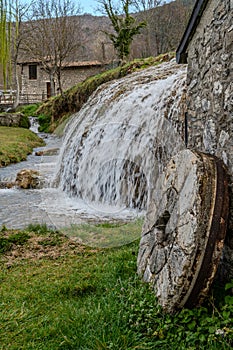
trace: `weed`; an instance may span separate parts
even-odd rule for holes
[[[16,245],[22,245],[27,242],[30,237],[30,235],[24,231],[10,234],[9,233],[6,237],[5,233],[8,230],[1,230],[0,239],[0,253],[4,253],[12,249],[13,244]]]
[[[53,230],[50,230],[47,226],[46,224],[40,224],[37,223],[33,224],[29,224],[27,227],[27,231],[37,233],[35,234],[42,235],[47,235],[48,233],[49,232],[53,232]]]
[[[4,253],[9,250],[10,250],[10,249],[12,245],[7,238],[3,237],[0,237],[0,253]]]

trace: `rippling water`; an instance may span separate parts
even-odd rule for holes
[[[49,186],[42,189],[30,190],[19,189],[15,187],[10,189],[0,189],[0,227],[4,225],[9,228],[23,228],[32,223],[44,223],[51,227],[61,228],[76,224],[93,221],[116,219],[131,219],[135,216],[135,212],[120,208],[113,208],[109,206],[96,206],[88,204],[81,200],[74,200],[68,197],[64,192],[57,188],[50,188]],[[0,181],[14,181],[18,172],[22,169],[34,169],[39,171],[48,185],[53,176],[57,161],[57,155],[49,156],[36,156],[35,152],[47,149],[59,148],[62,140],[51,135],[40,135],[46,140],[46,147],[36,148],[26,161],[8,166],[4,168],[0,168]]]

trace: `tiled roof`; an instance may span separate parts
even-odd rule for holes
[[[99,61],[95,60],[96,61],[83,61],[69,62],[65,62],[63,63],[63,67],[81,67],[94,66],[98,66],[103,65],[103,63]],[[39,65],[41,61],[37,59],[28,59],[30,60],[26,60],[18,62],[18,64],[25,65],[38,63]],[[48,60],[47,62],[49,62]]]

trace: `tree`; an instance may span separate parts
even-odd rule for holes
[[[158,19],[156,18],[155,20],[155,13],[156,13],[155,9],[165,3],[164,2],[163,0],[133,0],[133,4],[136,9],[137,13],[139,13],[139,17],[146,21],[147,25],[145,29],[144,36],[145,34],[145,48],[143,54],[143,56],[147,57],[153,55],[153,51],[152,47],[153,45],[151,35],[152,28],[154,24],[154,21]]]
[[[61,94],[63,90],[61,81],[62,70],[68,63],[68,59],[80,44],[80,38],[81,34],[77,35],[78,28],[77,21],[72,20],[72,16],[77,15],[80,11],[79,7],[76,7],[72,0],[37,0],[32,7],[33,19],[27,23],[28,28],[30,28],[30,36],[26,44],[25,48],[30,57],[41,63],[43,68],[48,74],[50,78],[51,90],[51,95],[55,96],[55,78],[57,78],[60,92]]]
[[[14,102],[14,107],[18,106],[19,100],[19,85],[17,73],[17,63],[20,46],[21,46],[23,37],[21,28],[22,22],[24,18],[30,7],[30,5],[23,4],[17,0],[6,1],[8,0],[0,0],[0,63],[3,81],[5,87],[10,87],[16,89],[16,98]]]
[[[19,52],[23,44],[23,42],[29,33],[26,26],[23,23],[28,17],[29,12],[32,5],[32,1],[28,4],[24,4],[17,0],[13,0],[15,1],[11,1],[11,18],[12,22],[11,37],[11,51],[12,73],[12,84],[16,90],[16,97],[14,101],[14,108],[18,107],[19,101],[20,89],[18,76],[17,71],[17,67]]]
[[[0,0],[0,64],[3,77],[4,85],[5,87],[9,78],[11,67],[11,58],[10,47],[11,27],[9,18],[10,12],[10,3],[6,0]]]
[[[123,63],[128,57],[130,53],[130,46],[133,40],[134,36],[140,33],[141,28],[146,27],[146,22],[142,21],[138,23],[134,17],[129,14],[129,6],[133,4],[131,0],[120,0],[121,8],[118,3],[118,6],[116,6],[122,10],[116,10],[116,7],[113,6],[112,0],[99,0],[98,2],[102,7],[109,18],[114,29],[115,33],[110,33],[106,32],[107,36],[109,37],[113,44],[117,52],[119,60]]]
[[[134,0],[134,5],[137,11],[137,16],[142,20],[146,20],[148,25],[142,34],[145,39],[143,44],[140,48],[144,56],[155,56],[168,51],[175,50],[185,29],[191,10],[195,0],[177,0],[172,2],[166,3],[162,0]]]

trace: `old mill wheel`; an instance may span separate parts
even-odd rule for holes
[[[159,178],[154,189],[143,230],[138,257],[138,272],[145,281],[152,283],[159,302],[165,311],[173,312],[182,307],[193,307],[199,305],[207,294],[214,277],[221,254],[226,230],[228,210],[228,189],[227,176],[222,162],[216,158],[209,155],[188,150],[183,150],[172,158],[163,174]]]

